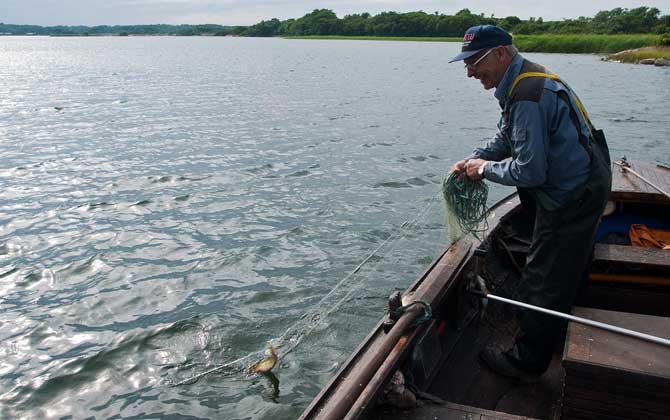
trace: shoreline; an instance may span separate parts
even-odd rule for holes
[[[604,55],[603,61],[610,61],[628,63],[653,64],[665,66],[670,65],[664,62],[670,59],[670,46],[661,46],[661,35],[639,34],[617,35],[583,34],[543,34],[541,35],[514,35],[513,39],[520,52],[556,53],[573,54],[589,54]],[[290,40],[336,40],[410,42],[447,42],[460,43],[463,39],[459,37],[418,37],[372,36],[312,35],[288,36],[271,37]],[[210,37],[261,38],[229,34],[215,34],[211,33],[193,34],[139,34],[113,33],[80,35],[76,34],[33,34],[17,35],[0,33],[0,37],[45,37],[70,38],[81,37],[85,38],[114,37]],[[654,60],[660,60],[657,64]]]
[[[656,46],[660,41],[660,36],[647,34],[611,35],[589,34],[545,34],[541,35],[513,35],[513,42],[521,52],[566,53],[599,54],[612,54],[633,49]],[[462,38],[426,37],[387,37],[365,36],[329,36],[314,35],[310,36],[288,36],[280,38],[287,39],[326,40],[359,40],[392,41],[439,42],[462,42]]]
[[[666,46],[651,46],[626,50],[611,54],[606,57],[606,61],[612,61],[626,63],[643,64],[661,66],[670,66],[670,47]]]
[[[353,36],[331,35],[305,35],[303,36],[281,36],[278,38],[287,39],[320,40],[361,40],[384,41],[425,42],[462,42],[462,37],[405,37],[383,36]]]

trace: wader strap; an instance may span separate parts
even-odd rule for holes
[[[570,118],[578,134],[579,138],[579,142],[583,147],[591,160],[593,157],[593,152],[590,141],[582,132],[579,118],[577,113],[572,105],[570,101],[569,95],[565,90],[561,90],[557,92],[557,96],[566,103],[569,108],[570,112]],[[592,135],[591,131],[589,135]]]
[[[595,130],[586,111],[581,102],[568,85],[556,75],[540,72],[525,72],[518,75],[512,84],[508,92],[508,97],[510,98],[514,90],[520,81],[529,77],[540,77],[552,79],[560,83],[567,89],[583,118],[586,126],[589,132],[589,137],[587,140],[582,133],[576,112],[565,92],[562,91],[556,94],[560,99],[566,102],[569,107],[571,120],[575,126],[579,139],[579,143],[583,146],[589,156],[590,161],[593,163],[593,152],[590,144],[589,139],[596,141],[594,135]],[[544,209],[551,210],[559,209],[560,204],[539,188],[536,188],[531,190],[536,200]]]
[[[561,78],[556,75],[540,72],[526,72],[518,75],[514,81],[508,92],[508,97],[510,97],[519,82],[528,77],[542,77],[554,80],[562,84],[569,91],[583,118],[589,131],[589,137],[593,139],[593,126],[587,112],[579,99],[568,85]]]

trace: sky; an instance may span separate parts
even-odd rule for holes
[[[374,14],[384,11],[404,12],[422,10],[428,13],[436,12],[451,15],[466,7],[473,13],[483,13],[488,16],[492,14],[496,17],[515,16],[525,19],[532,17],[541,17],[545,20],[558,20],[583,16],[591,17],[601,10],[610,10],[616,7],[632,9],[641,6],[656,7],[664,14],[670,14],[670,0],[561,0],[559,4],[556,0],[376,0],[334,0],[320,1],[298,0],[0,0],[0,22],[15,24],[32,24],[45,26],[62,25],[123,25],[164,23],[169,24],[196,24],[211,23],[225,25],[248,25],[273,18],[285,19],[301,17],[317,8],[332,9],[340,18],[347,14],[368,12]]]

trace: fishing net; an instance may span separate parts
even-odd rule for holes
[[[456,240],[464,233],[471,233],[480,240],[478,234],[485,232],[488,228],[488,224],[486,218],[488,211],[487,207],[488,187],[481,179],[476,181],[464,176],[451,172],[443,181],[443,193],[446,209],[446,222],[448,233],[448,238],[450,243]]]

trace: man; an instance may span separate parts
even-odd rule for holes
[[[564,82],[541,66],[524,59],[513,44],[511,35],[502,29],[491,25],[474,26],[466,31],[461,53],[449,62],[464,60],[468,77],[478,79],[486,90],[495,88],[494,95],[499,102],[502,112],[495,137],[484,147],[476,148],[469,157],[456,163],[451,169],[475,180],[484,178],[493,182],[517,187],[522,204],[530,216],[533,225],[531,245],[521,277],[521,298],[527,303],[564,312],[570,310],[580,284],[585,278],[592,255],[596,230],[611,188],[611,174],[609,154],[603,133],[593,127],[579,99]],[[481,359],[493,370],[499,374],[526,382],[536,382],[549,365],[563,323],[558,319],[530,311],[519,313],[520,330],[511,349],[501,353],[489,347],[480,354]]]

